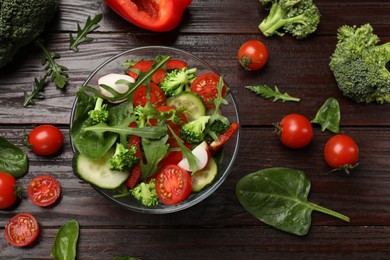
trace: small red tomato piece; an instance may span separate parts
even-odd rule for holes
[[[63,134],[61,132],[58,128],[52,125],[40,125],[31,131],[28,137],[28,141],[32,146],[32,150],[35,154],[43,156],[48,156],[53,155],[59,151],[63,144],[64,140]]]
[[[38,206],[43,207],[49,206],[56,202],[60,195],[60,184],[56,179],[51,176],[47,175],[40,175],[36,177],[29,183],[27,192],[30,199],[34,204]]]
[[[251,71],[255,71],[259,70],[264,67],[268,60],[268,50],[266,46],[261,42],[257,40],[250,40],[241,45],[238,52],[238,60],[241,65],[247,70]]]
[[[21,247],[29,245],[33,243],[37,238],[40,232],[39,225],[37,221],[31,214],[27,213],[19,213],[11,218],[5,226],[4,235],[7,241],[12,245],[17,247]]]
[[[202,74],[195,78],[195,79],[192,83],[190,89],[190,91],[199,95],[203,100],[207,108],[211,108],[215,106],[212,102],[218,95],[218,91],[217,87],[220,79],[220,76],[216,74],[211,72],[207,72],[207,73]],[[225,95],[227,91],[226,85],[224,85],[222,91],[222,96],[226,96]]]
[[[156,107],[162,106],[166,102],[166,98],[164,93],[160,87],[155,84],[151,82],[149,86],[150,86],[150,102]],[[140,106],[145,106],[148,100],[147,94],[147,90],[146,86],[143,85],[138,88],[134,93],[133,104],[135,106],[142,105]]]

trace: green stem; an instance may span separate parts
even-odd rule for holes
[[[335,217],[347,222],[350,222],[350,218],[349,217],[342,214],[329,209],[318,205],[317,204],[311,203],[309,202],[310,205],[312,209],[318,211]]]

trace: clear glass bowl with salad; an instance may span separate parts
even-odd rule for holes
[[[105,197],[123,207],[134,211],[153,214],[161,214],[179,211],[195,205],[209,196],[224,182],[232,168],[238,152],[240,134],[238,113],[235,101],[224,78],[211,65],[190,53],[174,48],[158,46],[151,46],[132,49],[121,53],[109,59],[95,69],[78,90],[71,115],[71,140],[74,153],[73,162],[73,170],[76,176],[89,183]]]

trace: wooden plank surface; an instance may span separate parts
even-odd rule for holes
[[[0,236],[0,259],[48,259],[55,234],[60,226],[69,219],[77,219],[82,227],[78,249],[78,259],[111,259],[115,256],[134,256],[145,259],[222,259],[312,259],[390,259],[390,135],[389,104],[358,104],[344,97],[340,92],[329,68],[329,59],[337,42],[336,35],[337,28],[342,25],[371,23],[384,43],[390,41],[390,1],[316,0],[322,15],[318,31],[311,37],[300,42],[289,36],[266,38],[260,34],[257,27],[266,14],[257,0],[194,0],[186,11],[179,27],[168,33],[148,32],[128,23],[108,8],[103,1],[89,0],[65,0],[60,3],[59,12],[42,36],[50,50],[60,53],[59,63],[69,68],[70,84],[62,91],[51,85],[45,88],[45,99],[25,108],[21,105],[24,91],[29,91],[34,78],[43,73],[40,63],[42,52],[31,44],[20,51],[13,63],[0,71],[0,134],[19,146],[24,134],[37,125],[45,123],[57,125],[65,135],[64,151],[54,157],[39,157],[27,151],[30,161],[29,174],[18,180],[24,188],[32,178],[41,173],[50,173],[57,177],[62,187],[62,198],[53,208],[38,208],[27,199],[26,191],[21,202],[8,210],[0,210],[0,234],[10,217],[19,212],[28,212],[36,216],[41,226],[42,232],[37,243],[31,247],[22,249],[9,246],[4,238]],[[91,72],[100,64],[117,53],[136,47],[150,45],[170,46],[187,51],[203,59],[215,67],[226,79],[238,105],[242,127],[239,155],[229,177],[215,193],[199,204],[182,212],[166,215],[148,215],[129,211],[111,203],[90,186],[74,176],[72,169],[72,153],[69,135],[70,116],[76,92]],[[264,168],[277,166],[296,168],[304,171],[310,179],[312,186],[309,200],[352,217],[350,224],[319,213],[313,213],[312,228],[307,236],[299,237],[281,232],[263,224],[246,212],[237,201],[234,190],[239,179],[247,174]],[[357,141],[360,151],[360,165],[349,175],[332,172],[323,160],[323,148],[331,133],[321,131],[318,125],[314,127],[314,141],[303,150],[285,149],[275,135],[273,125],[288,113],[297,112],[312,118],[325,100],[331,96],[335,97],[341,105],[341,131],[350,135]],[[259,72],[250,73],[243,70],[237,62],[236,57],[239,46],[248,39],[260,39],[268,46],[270,54],[267,66]],[[81,45],[78,53],[69,50],[69,32],[75,33],[77,21],[83,25],[87,16],[103,13],[104,17],[98,30],[91,34],[95,41]],[[273,102],[251,94],[244,86],[263,83],[278,86],[282,91],[301,98],[299,103]]]

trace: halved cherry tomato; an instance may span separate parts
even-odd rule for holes
[[[223,146],[233,135],[237,130],[239,128],[239,124],[240,123],[236,122],[231,123],[231,124],[226,132],[219,136],[217,141],[213,141],[209,146],[211,152],[216,152],[220,150]]]
[[[159,69],[152,75],[151,80],[153,83],[158,84],[163,82],[165,78],[167,73],[166,72],[164,69]]]
[[[250,40],[241,45],[240,49],[239,47],[238,56],[238,60],[241,65],[247,70],[251,71],[255,71],[259,70],[264,67],[268,60],[268,50],[266,46],[261,42],[257,40]]]
[[[64,141],[64,137],[60,130],[56,127],[52,125],[40,125],[31,131],[28,137],[28,143],[32,145],[32,150],[35,154],[43,156],[47,156],[52,155],[58,152],[62,146]]]
[[[330,138],[327,142],[324,149],[324,157],[327,164],[334,169],[338,169],[345,170],[348,174],[350,170],[357,166],[359,158],[359,152],[358,147],[355,141],[350,137],[344,134],[339,134]]]
[[[34,204],[38,206],[43,207],[49,206],[56,202],[60,195],[60,185],[58,181],[54,177],[47,175],[40,175],[36,177],[29,183],[27,192],[30,199]]]
[[[19,213],[11,218],[5,226],[4,235],[7,241],[12,245],[17,247],[21,247],[29,245],[34,242],[37,238],[40,232],[39,225],[37,221],[31,214],[27,213]]]
[[[169,70],[177,69],[181,70],[183,68],[187,66],[187,63],[181,60],[177,60],[172,59],[168,60],[168,61],[166,65],[166,69]]]
[[[139,61],[131,67],[139,70],[142,72],[146,72],[150,70],[153,64],[153,61],[149,60],[143,60]],[[129,69],[127,72],[129,76],[133,77],[135,81],[138,78],[139,74]]]
[[[165,204],[176,204],[184,200],[191,194],[192,186],[191,176],[187,172],[176,165],[167,165],[156,175],[156,188],[157,194],[161,202]]]
[[[16,201],[18,197],[17,194],[17,184],[16,180],[14,176],[8,173],[4,172],[0,172],[0,209],[5,209],[11,207]]]
[[[215,107],[214,106],[214,104],[210,102],[215,99],[218,95],[218,92],[217,87],[220,77],[220,76],[216,74],[211,72],[207,72],[198,76],[192,83],[190,89],[190,91],[195,93],[199,95],[203,99],[205,103],[207,108]],[[224,84],[222,91],[222,96],[225,96],[227,89],[225,85]]]
[[[151,82],[150,85],[150,102],[156,107],[162,106],[166,101],[166,98],[164,93],[160,87],[159,87],[155,84]],[[147,95],[147,90],[146,86],[143,85],[138,88],[134,93],[133,104],[135,106],[142,105],[140,106],[145,106],[148,100]]]

